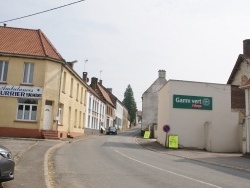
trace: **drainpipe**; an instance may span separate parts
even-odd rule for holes
[[[246,107],[246,117],[245,121],[246,125],[246,152],[249,153],[249,98],[248,100],[249,91],[247,87],[245,90],[245,99],[246,103],[245,101]]]

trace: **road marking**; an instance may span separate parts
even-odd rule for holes
[[[208,185],[212,187],[218,188],[222,188],[222,187],[209,183],[199,180],[183,175],[167,170],[151,165],[138,160],[126,155],[121,152],[117,150],[114,150],[114,151],[127,158],[142,164],[158,170],[163,171],[167,173],[168,173],[184,178],[197,182],[203,184]]]

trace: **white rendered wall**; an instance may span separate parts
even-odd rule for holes
[[[178,135],[179,137],[179,146],[203,149],[215,152],[237,152],[240,150],[239,137],[239,129],[238,125],[239,117],[238,113],[231,112],[231,90],[229,85],[193,82],[170,80],[158,93],[159,102],[158,113],[158,127],[157,132],[158,138],[158,142],[165,146],[166,134],[162,129],[163,125],[169,124],[171,129],[169,134]],[[212,97],[213,103],[212,110],[185,109],[177,108],[173,108],[173,94],[178,95],[184,95],[195,96]],[[204,130],[206,126],[208,130]]]

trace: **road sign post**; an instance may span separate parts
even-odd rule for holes
[[[167,143],[168,139],[167,134],[170,130],[170,126],[168,125],[164,125],[163,127],[163,131],[166,132],[165,145],[166,148],[168,144]]]

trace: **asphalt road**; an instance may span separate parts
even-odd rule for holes
[[[192,188],[196,187],[209,188],[213,187],[218,188],[241,188],[250,186],[250,173],[233,169],[190,160],[164,154],[148,150],[135,143],[134,139],[134,135],[138,134],[139,129],[134,129],[127,132],[124,132],[117,135],[105,135],[65,144],[56,150],[53,157],[53,164],[54,168],[53,179],[55,187],[62,188],[96,188],[100,187],[105,188],[110,188],[114,187],[125,188],[129,187],[134,188],[148,188],[157,187]]]

